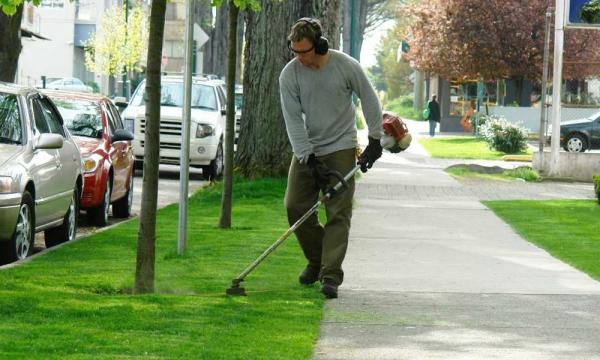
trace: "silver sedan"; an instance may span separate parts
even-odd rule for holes
[[[32,252],[34,233],[44,231],[46,245],[50,246],[74,239],[76,234],[78,207],[82,189],[81,158],[77,146],[64,126],[60,115],[51,101],[37,90],[0,82],[0,263],[23,259]]]

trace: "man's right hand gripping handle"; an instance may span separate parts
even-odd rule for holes
[[[359,157],[358,161],[358,165],[360,165],[362,173],[365,173],[373,166],[374,162],[382,156],[382,147],[380,143],[380,140],[369,137],[369,143],[365,149]]]

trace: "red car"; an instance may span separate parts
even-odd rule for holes
[[[134,156],[132,146],[133,135],[130,131],[125,129],[118,111],[112,102],[104,96],[72,92],[44,90],[44,94],[51,98],[62,116],[67,127],[78,145],[82,156],[84,183],[80,207],[87,210],[88,216],[92,223],[99,226],[107,225],[111,203],[113,216],[123,218],[130,216],[133,196]]]

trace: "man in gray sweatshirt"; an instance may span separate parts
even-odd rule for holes
[[[325,191],[336,183],[337,179],[329,177],[328,172],[333,169],[344,175],[356,166],[357,134],[355,120],[355,108],[352,97],[355,93],[360,100],[369,131],[369,144],[359,157],[358,164],[365,173],[382,154],[380,139],[383,134],[381,106],[375,92],[358,62],[344,53],[329,49],[327,39],[323,37],[320,23],[316,19],[302,18],[294,24],[288,37],[288,47],[296,56],[283,69],[279,78],[282,108],[288,134],[294,154],[290,167],[285,201],[290,225],[294,223],[318,201],[319,191]],[[336,298],[338,286],[343,282],[342,263],[347,249],[352,211],[352,200],[354,192],[354,180],[350,180],[347,189],[336,195],[325,204],[327,221],[323,227],[319,222],[317,214],[313,215],[295,232],[308,263],[299,277],[300,283],[308,285],[321,280],[320,291],[328,298]]]

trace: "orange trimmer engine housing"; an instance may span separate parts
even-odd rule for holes
[[[394,114],[389,112],[383,112],[383,122],[384,136],[382,139],[382,147],[391,152],[394,153],[400,152],[406,150],[412,141],[412,137],[409,132],[407,125],[401,118]]]

